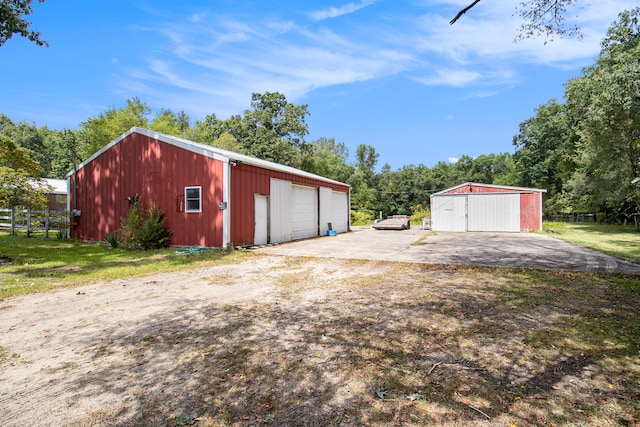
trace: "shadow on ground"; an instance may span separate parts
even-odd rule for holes
[[[330,426],[455,424],[486,425],[487,419],[500,425],[631,424],[640,417],[640,363],[638,333],[640,329],[640,298],[636,279],[571,273],[408,266],[399,266],[385,274],[333,284],[320,290],[307,283],[288,284],[279,299],[233,306],[187,300],[159,318],[148,319],[132,334],[123,337],[117,329],[105,330],[100,337],[86,337],[86,344],[92,349],[94,366],[83,374],[66,377],[67,386],[80,396],[90,393],[108,393],[124,397],[124,404],[110,410],[101,409],[71,423],[75,425],[253,425]]]

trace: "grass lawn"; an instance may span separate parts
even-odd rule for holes
[[[173,271],[207,265],[217,262],[231,262],[238,257],[248,255],[239,251],[211,251],[203,254],[177,255],[175,249],[143,251],[129,251],[122,249],[111,249],[104,243],[87,244],[70,240],[45,239],[42,235],[27,238],[23,233],[12,237],[6,231],[0,231],[0,299],[13,295],[29,293],[60,287],[78,285],[99,281],[105,281],[166,271]]]
[[[574,243],[635,262],[640,262],[640,232],[632,225],[620,225],[589,223],[544,222],[543,225],[544,230],[563,240]]]

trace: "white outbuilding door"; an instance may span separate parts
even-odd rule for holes
[[[432,196],[431,201],[432,229],[435,231],[449,231],[462,232],[467,231],[467,204],[465,195],[448,195],[444,196]]]
[[[269,204],[269,220],[270,239],[272,243],[277,243],[286,242],[291,240],[291,214],[292,210],[291,205],[291,191],[292,185],[290,181],[276,179],[272,178],[270,182],[270,186],[271,190]]]
[[[268,196],[259,194],[254,194],[254,245],[263,245],[268,243]]]
[[[318,195],[317,188],[295,185],[291,185],[291,239],[294,240],[318,236]]]
[[[471,231],[520,232],[520,195],[516,193],[477,193],[475,194],[447,195],[432,196],[431,200],[432,218],[432,230],[437,231],[449,231],[458,232]]]
[[[349,218],[350,214],[349,209],[349,203],[348,192],[332,191],[332,204],[331,202],[332,209],[331,218],[332,228],[338,232],[336,233],[343,233],[348,231],[349,227]]]
[[[490,193],[483,193],[481,194],[472,194],[468,195],[468,231],[486,231],[509,232],[520,232],[520,194]]]

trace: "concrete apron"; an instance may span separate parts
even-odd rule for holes
[[[635,264],[539,233],[515,233],[471,232],[467,233],[433,232],[416,228],[401,231],[391,230],[375,230],[370,227],[355,227],[353,232],[280,244],[256,249],[260,253],[294,256],[410,262],[414,263],[518,267],[580,271],[616,272],[640,275],[640,264]]]

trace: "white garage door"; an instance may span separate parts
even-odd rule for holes
[[[432,196],[431,201],[432,227],[433,231],[448,231],[463,232],[467,230],[466,215],[466,195],[447,195],[445,196]]]
[[[291,239],[293,240],[317,236],[318,234],[318,197],[317,188],[294,185],[292,185],[291,202],[292,211],[291,212]]]
[[[332,196],[332,202],[331,204],[332,208],[331,221],[333,229],[340,233],[347,232],[349,223],[349,204],[348,193],[345,192],[333,191]]]
[[[288,181],[271,178],[270,191],[269,215],[270,223],[270,241],[274,243],[286,242],[291,240],[291,186],[291,182]]]
[[[468,195],[468,231],[493,231],[516,232],[520,231],[520,194],[488,193],[478,194]]]

